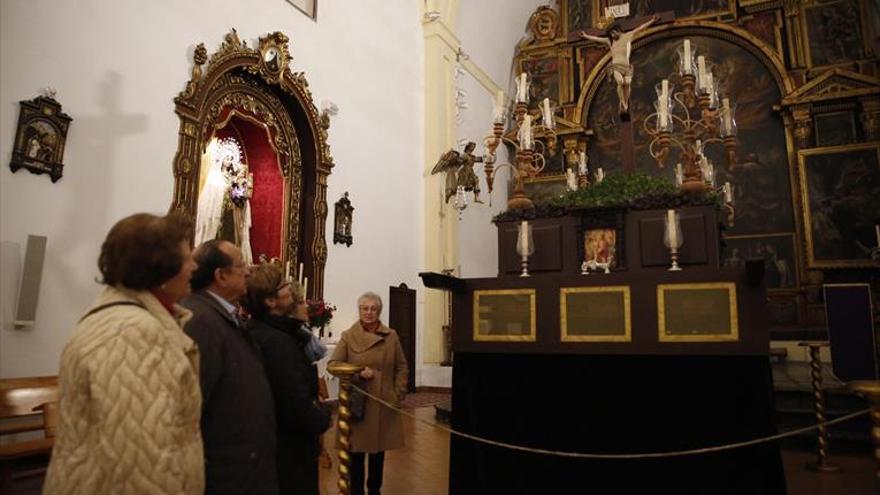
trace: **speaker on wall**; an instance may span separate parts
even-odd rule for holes
[[[35,321],[39,292],[43,269],[47,237],[41,236],[29,235],[27,243],[21,279],[19,286],[17,306],[14,321],[15,327],[33,326]]]

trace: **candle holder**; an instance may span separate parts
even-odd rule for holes
[[[683,242],[680,225],[680,214],[672,210],[668,210],[665,220],[665,228],[664,243],[670,251],[671,259],[671,265],[668,271],[682,271],[682,268],[678,265],[679,250]]]
[[[534,253],[534,247],[532,235],[532,227],[527,221],[523,221],[520,225],[518,230],[517,251],[521,258],[521,267],[522,269],[520,277],[530,277],[528,270],[529,257]]]
[[[583,261],[581,265],[581,274],[584,275],[589,275],[589,265],[587,261]]]

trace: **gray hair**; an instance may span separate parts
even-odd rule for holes
[[[383,308],[383,303],[381,297],[377,294],[373,292],[369,291],[364,293],[358,297],[357,302],[358,306],[360,306],[361,302],[365,300],[371,300],[375,301],[378,305],[378,311],[380,315]]]

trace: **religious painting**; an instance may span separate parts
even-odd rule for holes
[[[631,342],[631,298],[629,286],[607,286],[605,287],[572,287],[560,289],[560,329],[562,342]]]
[[[534,342],[536,338],[536,289],[503,289],[501,290],[474,290],[473,295],[473,341],[530,342]]]
[[[584,232],[584,262],[595,265],[606,265],[610,268],[615,266],[616,256],[616,231],[613,229],[593,229]]]
[[[816,147],[834,146],[854,143],[856,140],[856,125],[854,112],[849,111],[818,114],[814,116]]]
[[[558,197],[565,194],[568,190],[565,175],[558,171],[555,174],[544,172],[537,178],[529,180],[524,182],[524,189],[526,194],[535,202],[541,204],[545,204]],[[509,195],[512,195],[513,187],[513,181],[510,181],[508,188]]]
[[[630,12],[637,17],[648,16],[673,10],[676,19],[716,17],[735,14],[736,0],[631,0],[630,5]]]
[[[580,268],[592,271],[600,271],[624,269],[626,266],[624,232],[624,213],[620,210],[594,211],[587,215],[582,216],[580,242],[578,249],[579,256],[583,264]]]
[[[587,29],[592,26],[593,2],[588,0],[567,0],[565,13],[566,17],[567,32],[571,33]]]
[[[811,66],[821,66],[842,63],[859,59],[864,57],[864,44],[860,9],[858,0],[841,0],[841,1],[805,7],[802,16],[808,41],[807,56]]]
[[[728,169],[723,147],[719,145],[706,146],[706,155],[715,165],[716,185],[729,181],[733,185],[736,211],[734,226],[727,233],[731,235],[788,232],[794,231],[793,205],[784,125],[780,116],[771,109],[781,98],[776,81],[767,67],[755,56],[734,42],[705,35],[687,36],[697,55],[704,55],[710,63],[722,97],[729,97],[736,105],[736,119],[738,132],[737,163]],[[649,149],[651,139],[645,128],[645,118],[654,112],[655,85],[668,78],[673,93],[682,90],[677,70],[678,58],[675,51],[684,41],[684,37],[658,40],[639,48],[632,53],[632,62],[635,68],[630,106],[636,167],[649,174],[674,180],[674,164],[680,161],[678,147],[671,148],[666,168],[659,168]],[[621,133],[630,128],[620,122],[616,89],[613,78],[602,75],[592,100],[586,103],[587,127],[594,131],[588,150],[591,167],[603,167],[606,173],[621,168]],[[677,104],[674,113],[682,118],[685,114]]]
[[[72,119],[61,111],[61,105],[53,99],[54,91],[45,96],[20,102],[20,111],[15,143],[9,168],[15,173],[22,167],[35,174],[48,174],[53,183],[59,180],[63,173],[63,156],[67,130]]]
[[[745,261],[759,259],[764,261],[764,281],[767,289],[793,289],[798,286],[795,238],[793,233],[783,233],[767,235],[731,237],[725,235],[722,259],[723,267],[745,269]]]
[[[663,342],[734,342],[739,340],[736,289],[736,284],[731,282],[718,282],[714,283],[662,284],[657,286],[658,321],[658,341]]]
[[[778,36],[779,22],[777,18],[776,12],[767,12],[755,15],[747,19],[742,20],[741,25],[744,29],[774,49],[782,56],[783,51],[781,40]]]
[[[521,72],[525,72],[529,74],[530,79],[529,88],[529,104],[530,108],[538,108],[544,98],[549,98],[551,104],[558,107],[560,102],[560,66],[558,57],[554,55],[552,56],[533,59],[526,59],[521,62]]]
[[[287,0],[288,2],[309,17],[316,20],[317,10],[317,0]]]
[[[874,226],[880,223],[880,146],[875,143],[818,148],[803,150],[798,153],[799,168],[805,224],[808,267],[813,268],[877,267],[877,261],[872,261],[872,252],[879,244]]]

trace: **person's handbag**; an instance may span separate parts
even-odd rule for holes
[[[362,392],[352,387],[349,394],[349,409],[351,417],[351,421],[358,422],[362,420],[364,416],[366,403],[366,398]],[[357,375],[354,375],[351,380],[352,384],[362,389],[366,388],[366,380],[364,380]]]

